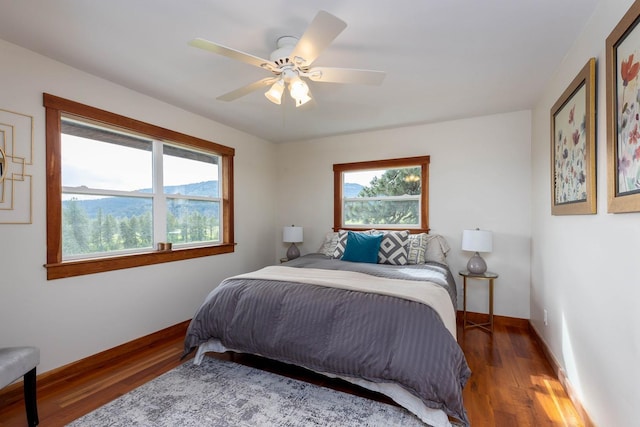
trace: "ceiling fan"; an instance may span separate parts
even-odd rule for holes
[[[273,75],[234,90],[218,97],[221,101],[232,101],[261,88],[271,85],[265,95],[272,103],[281,104],[282,95],[287,85],[297,108],[311,100],[310,90],[303,77],[315,82],[350,83],[380,85],[386,74],[381,71],[325,67],[311,67],[312,63],[347,26],[345,22],[325,11],[319,11],[300,39],[293,36],[282,36],[277,41],[277,49],[271,53],[269,60],[240,51],[200,38],[190,40],[189,45],[206,50],[268,70]]]

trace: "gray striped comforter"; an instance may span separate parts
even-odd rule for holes
[[[224,281],[210,293],[190,323],[185,340],[185,355],[212,338],[219,339],[225,347],[341,376],[362,378],[373,382],[396,383],[418,397],[430,408],[439,409],[467,425],[468,421],[462,400],[462,390],[470,375],[465,358],[455,339],[444,326],[438,314],[429,306],[397,297],[282,281],[231,278]],[[430,281],[453,288],[450,294],[455,299],[455,284],[448,269],[435,264],[432,269],[427,265],[403,267],[353,263],[330,259],[315,253],[290,262],[286,266],[356,270],[367,270],[377,276],[410,280],[422,280],[429,275]]]

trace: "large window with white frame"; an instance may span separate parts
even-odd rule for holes
[[[48,241],[47,266],[50,279],[217,254],[233,251],[232,182],[233,149],[46,94],[44,99],[47,109],[47,152],[52,158],[47,167]],[[172,251],[157,250],[159,243],[172,243]]]
[[[334,229],[367,229],[371,228],[386,229],[408,229],[414,232],[428,231],[428,176],[429,156],[340,164],[334,164]]]

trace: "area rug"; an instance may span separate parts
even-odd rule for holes
[[[426,426],[417,417],[402,408],[307,383],[232,362],[206,357],[200,366],[195,366],[191,360],[69,424],[73,427],[98,426],[122,427],[141,426],[165,426],[169,427],[198,426],[285,426],[290,427],[305,426],[338,426],[342,427],[379,426]]]

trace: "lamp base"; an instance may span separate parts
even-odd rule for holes
[[[487,268],[486,262],[484,260],[477,251],[469,260],[467,264],[467,269],[470,273],[475,274],[483,274],[486,272]]]
[[[300,257],[300,253],[299,250],[295,244],[296,243],[292,243],[290,247],[288,249],[286,255],[289,261],[290,260]]]

